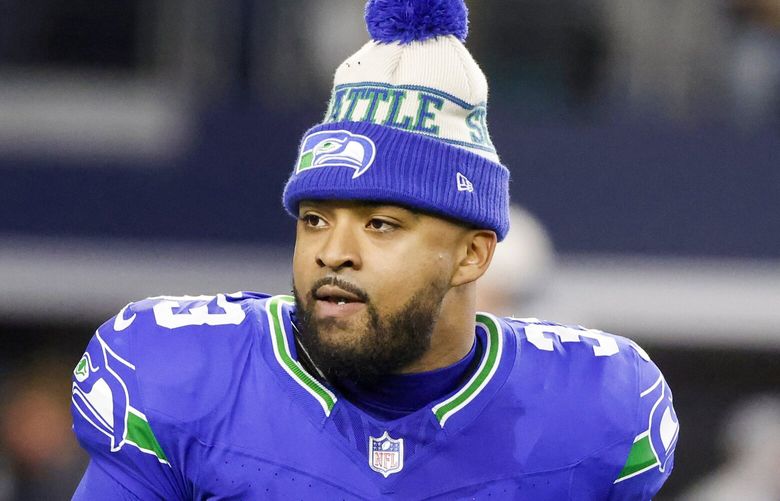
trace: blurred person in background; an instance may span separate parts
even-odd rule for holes
[[[734,45],[734,58],[731,77],[734,103],[734,112],[738,121],[744,126],[772,123],[777,124],[780,120],[780,0],[732,0],[736,27]]]
[[[609,45],[609,62],[606,76],[608,91],[617,103],[641,115],[664,116],[690,121],[718,119],[733,120],[743,126],[758,126],[776,122],[780,114],[780,0],[683,0],[672,2],[633,0],[601,0]]]
[[[533,311],[533,304],[544,292],[544,286],[554,266],[554,249],[548,233],[537,218],[520,206],[512,205],[510,209],[511,228],[505,240],[497,245],[490,267],[478,284],[477,307],[478,311],[489,311],[506,316],[523,316],[527,312]]]
[[[725,421],[724,429],[721,435],[722,446],[729,457],[724,465],[695,485],[681,497],[681,501],[777,501],[780,497],[780,394],[755,396],[737,404]]]
[[[686,120],[698,118],[703,110],[714,110],[720,105],[727,86],[724,77],[724,54],[727,50],[728,24],[723,3],[719,1],[683,0],[668,2],[637,0],[601,0],[609,46],[609,60],[605,82],[612,101],[638,115],[663,116]]]
[[[20,363],[3,384],[3,403],[0,409],[0,441],[3,458],[0,462],[7,465],[6,475],[0,474],[0,500],[61,500],[68,499],[78,483],[86,463],[86,455],[79,449],[71,430],[71,419],[69,411],[69,385],[65,376],[72,371],[57,358],[50,356],[33,356],[30,363]]]

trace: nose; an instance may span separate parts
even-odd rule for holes
[[[348,268],[358,270],[362,265],[360,255],[358,238],[350,224],[342,223],[344,224],[334,224],[328,231],[322,246],[316,254],[316,261],[318,266],[325,268],[329,268],[334,271],[338,271]]]

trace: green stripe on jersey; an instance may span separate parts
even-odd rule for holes
[[[450,398],[436,405],[432,409],[442,428],[448,419],[471,401],[478,393],[482,391],[494,374],[498,366],[503,348],[503,339],[500,326],[496,318],[488,314],[478,313],[476,319],[478,325],[482,325],[488,331],[486,352],[476,373],[463,388]]]
[[[294,304],[294,297],[287,295],[270,297],[266,305],[272,337],[273,346],[276,358],[281,367],[300,385],[319,401],[326,415],[329,415],[337,400],[334,394],[305,371],[298,361],[292,357],[282,317],[282,304]]]
[[[134,445],[144,452],[155,455],[161,462],[169,463],[167,458],[155,436],[147,420],[142,416],[130,410],[127,414],[127,434],[126,441]]]
[[[620,473],[616,482],[630,477],[647,470],[652,467],[658,465],[658,460],[652,448],[650,440],[649,434],[644,434],[637,437],[630,451],[625,465],[623,469]]]

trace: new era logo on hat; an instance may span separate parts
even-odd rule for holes
[[[474,190],[473,184],[471,182],[466,176],[459,172],[458,171],[456,178],[457,188],[459,192],[473,192]]]

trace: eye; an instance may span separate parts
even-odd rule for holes
[[[321,228],[325,226],[325,222],[323,218],[315,214],[304,214],[301,218],[305,225],[312,228]]]
[[[367,223],[366,227],[371,230],[379,232],[388,232],[393,230],[397,228],[397,225],[382,219],[373,218]]]

